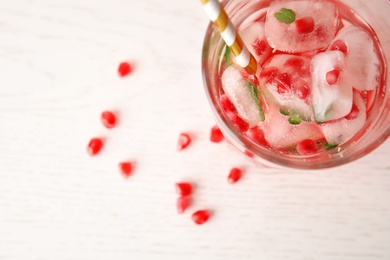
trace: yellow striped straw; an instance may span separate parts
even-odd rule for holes
[[[234,26],[228,17],[224,9],[220,4],[218,0],[199,0],[203,3],[203,7],[211,21],[216,25],[221,35],[225,42],[230,48],[236,58],[237,63],[242,67],[246,69],[249,74],[255,74],[257,70],[257,63],[254,57],[248,50]]]

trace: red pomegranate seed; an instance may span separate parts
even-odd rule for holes
[[[103,111],[101,115],[101,121],[104,126],[109,129],[113,128],[116,124],[116,118],[115,114],[110,111]]]
[[[310,92],[310,90],[308,86],[307,85],[303,85],[298,87],[297,86],[296,92],[299,98],[304,100],[305,99],[309,96]]]
[[[356,119],[358,117],[359,113],[359,109],[356,104],[353,104],[350,112],[346,117],[345,115],[345,119],[350,120]]]
[[[327,71],[326,77],[326,81],[328,85],[333,85],[337,83],[340,73],[340,70],[336,69],[328,72]]]
[[[230,119],[234,126],[241,132],[246,132],[249,128],[249,124],[242,119],[236,114],[232,114],[230,117]]]
[[[190,204],[191,201],[189,196],[182,196],[178,198],[177,201],[176,205],[178,214],[180,214],[184,213],[186,209],[187,209]]]
[[[118,67],[118,72],[119,76],[123,77],[131,73],[132,69],[132,67],[130,63],[128,62],[121,62]]]
[[[229,99],[226,94],[224,94],[220,96],[220,102],[224,111],[227,113],[235,113],[235,108],[234,106]]]
[[[296,147],[297,152],[301,155],[309,155],[314,153],[317,152],[318,148],[317,143],[313,140],[309,139],[306,139],[299,142]]]
[[[330,50],[338,50],[344,53],[347,53],[347,46],[344,41],[343,41],[339,39],[337,40],[331,45]]]
[[[90,156],[94,156],[99,153],[102,147],[103,147],[103,143],[102,139],[98,138],[92,138],[89,143],[87,149],[87,151]]]
[[[254,50],[257,55],[257,56],[261,56],[266,49],[267,49],[268,45],[267,41],[263,39],[257,38],[252,44],[252,46]]]
[[[132,174],[133,168],[133,164],[130,162],[123,162],[119,163],[119,168],[121,173],[123,177],[127,178]]]
[[[289,74],[285,73],[282,73],[278,75],[276,79],[277,81],[278,93],[281,94],[289,93],[290,92],[292,88],[291,83],[291,79]]]
[[[189,146],[189,145],[191,142],[191,138],[189,134],[185,133],[180,133],[177,145],[177,150],[180,151],[184,149]]]
[[[216,143],[218,143],[222,141],[223,139],[224,141],[224,137],[221,131],[218,126],[213,126],[210,133],[210,141]]]
[[[254,154],[247,150],[246,149],[243,153],[250,158],[253,158],[254,156]]]
[[[204,223],[209,219],[210,215],[210,214],[208,210],[201,210],[194,212],[192,215],[192,219],[194,223],[200,225]]]
[[[304,63],[303,59],[302,59],[298,57],[292,57],[285,61],[284,66],[288,67],[292,67],[299,68],[303,66],[304,64]]]
[[[267,68],[262,70],[260,74],[260,78],[263,79],[265,79],[266,83],[268,83],[272,81],[278,74],[279,70],[277,67],[269,67]]]
[[[250,139],[255,142],[264,146],[268,147],[270,146],[268,142],[266,141],[265,137],[264,132],[262,129],[254,127],[255,128],[250,128],[246,133],[246,134],[248,137]]]
[[[313,18],[311,17],[302,17],[304,18],[297,19],[295,22],[296,31],[299,33],[309,33],[313,31],[315,26],[315,23]]]
[[[236,182],[241,178],[242,174],[242,173],[241,169],[237,168],[232,168],[230,171],[229,175],[228,176],[228,182],[232,184]]]
[[[175,188],[177,193],[182,196],[187,196],[191,194],[192,192],[192,184],[187,182],[180,182],[175,184]]]

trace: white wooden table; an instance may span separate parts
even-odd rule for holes
[[[204,33],[208,20],[199,1],[71,0],[0,0],[0,260],[28,260],[182,259],[331,260],[390,260],[390,140],[386,142],[370,155],[346,166],[320,171],[299,171],[295,173],[257,167],[224,143],[214,144],[209,141],[209,129],[215,124],[203,90],[200,59]],[[182,215],[176,214],[174,183],[185,179],[196,184],[192,206]],[[99,122],[100,113],[107,109],[117,111],[120,122],[116,128],[107,131]],[[98,156],[91,158],[86,153],[87,142],[93,135],[105,138],[105,147]],[[184,130],[195,136],[192,145],[181,153],[176,152],[177,136]],[[210,209],[213,215],[205,225],[197,226],[191,220],[191,213],[202,208]],[[117,162],[132,159],[136,164],[133,176],[126,180],[118,173]],[[226,183],[226,175],[232,166],[244,167],[244,178],[234,186]],[[122,79],[116,75],[117,64],[123,60],[133,61],[135,68],[131,75]]]

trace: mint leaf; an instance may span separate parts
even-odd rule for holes
[[[288,119],[288,121],[290,124],[297,125],[301,123],[301,120],[298,116],[294,115],[292,117],[291,115]]]
[[[335,144],[333,144],[333,145],[326,142],[325,144],[324,142],[324,146],[326,150],[330,150],[335,148],[339,145]]]
[[[259,109],[260,120],[263,121],[265,120],[265,116],[261,106],[259,95],[257,87],[252,84],[253,83],[247,82],[246,83],[246,84],[249,89],[250,93],[252,97],[255,101]]]
[[[231,65],[233,63],[231,50],[229,46],[227,44],[225,48],[224,58],[226,66],[227,67]]]
[[[285,8],[281,8],[280,11],[275,13],[274,15],[277,20],[284,23],[289,24],[293,23],[295,20],[295,14],[293,10]]]

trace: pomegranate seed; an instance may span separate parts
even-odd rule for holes
[[[192,215],[192,219],[194,223],[200,225],[204,223],[209,219],[210,215],[210,214],[208,210],[201,210],[194,212]]]
[[[297,19],[295,22],[296,31],[299,33],[309,33],[313,31],[315,26],[315,23],[313,18],[311,17],[302,17],[304,18]]]
[[[222,141],[223,139],[224,141],[224,137],[221,131],[218,126],[213,126],[211,130],[210,137],[210,141],[216,143],[218,143]]]
[[[309,96],[310,92],[310,90],[308,86],[307,85],[303,85],[299,87],[296,90],[296,92],[299,98],[304,100],[305,99]]]
[[[116,118],[115,114],[109,111],[103,111],[101,115],[101,121],[104,126],[109,129],[113,128],[116,124]]]
[[[234,126],[241,132],[246,132],[249,128],[249,124],[242,119],[236,114],[234,114],[230,116],[230,119]]]
[[[241,169],[237,168],[232,168],[230,171],[229,175],[228,176],[228,182],[232,184],[236,182],[241,178],[242,174],[242,173]]]
[[[131,73],[132,69],[132,67],[130,63],[128,62],[121,62],[118,67],[118,72],[119,76],[123,77]]]
[[[177,145],[177,150],[180,151],[186,148],[191,142],[191,138],[189,134],[185,133],[180,133]]]
[[[222,106],[222,107],[226,113],[235,113],[235,108],[234,106],[229,99],[226,94],[224,94],[220,96],[220,102]]]
[[[359,109],[356,104],[353,104],[350,112],[346,117],[345,115],[345,119],[350,120],[356,119],[358,117],[359,113]]]
[[[257,56],[261,56],[266,49],[267,49],[268,45],[267,41],[266,41],[263,39],[257,38],[252,44],[252,46],[254,50],[257,55]]]
[[[284,66],[288,67],[292,67],[299,68],[303,66],[304,64],[304,63],[303,59],[302,59],[298,57],[292,57],[285,61]]]
[[[246,134],[248,137],[250,139],[255,142],[267,147],[269,147],[270,146],[268,142],[266,140],[264,135],[264,131],[261,129],[254,127],[256,128],[250,128],[246,133]]]
[[[102,147],[103,147],[103,143],[102,139],[98,138],[92,138],[89,143],[87,149],[87,151],[90,156],[94,156],[99,153]]]
[[[119,163],[119,168],[121,173],[123,177],[127,178],[132,174],[133,168],[133,164],[130,162],[123,162]]]
[[[192,184],[187,182],[180,182],[175,184],[175,188],[177,193],[182,196],[187,196],[191,194],[192,192]]]
[[[184,213],[186,209],[187,209],[190,204],[190,200],[191,201],[189,196],[182,196],[178,198],[177,201],[176,205],[178,214],[180,214]]]
[[[267,84],[268,83],[271,82],[277,75],[279,71],[280,70],[276,67],[269,67],[261,71],[260,76],[261,79],[265,79]]]
[[[327,71],[326,77],[326,81],[328,85],[333,85],[337,83],[340,73],[340,70],[336,69],[328,72]]]
[[[318,148],[317,143],[313,140],[309,139],[306,139],[299,142],[296,147],[297,152],[301,155],[309,155],[314,153],[317,152]]]
[[[331,45],[330,50],[338,50],[344,53],[347,53],[347,46],[344,41],[343,41],[339,39],[337,40]]]
[[[245,150],[243,153],[250,158],[253,158],[254,157],[253,153],[249,152],[251,151]]]
[[[290,92],[292,88],[291,83],[291,79],[288,73],[282,73],[278,75],[276,79],[277,80],[278,92],[279,94],[283,94],[288,93]]]

